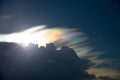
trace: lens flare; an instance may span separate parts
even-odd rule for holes
[[[78,32],[78,29],[65,28],[61,27],[52,28],[48,28],[44,25],[41,25],[41,26],[34,27],[21,32],[19,32],[8,34],[0,34],[0,42],[13,42],[21,44],[28,45],[30,43],[38,44],[40,46],[44,46],[48,43],[52,43],[51,42],[55,43],[56,46],[60,48],[60,46],[61,46],[65,45],[75,49],[75,50],[78,54],[81,53],[81,54],[86,52],[90,52],[88,51],[92,50],[88,47],[82,48],[79,46],[84,46],[86,41],[90,40],[89,39],[89,37],[87,37],[84,33],[80,32]]]

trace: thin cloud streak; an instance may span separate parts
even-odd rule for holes
[[[2,15],[4,16],[0,16],[0,20],[6,20],[11,18],[15,16],[11,15]]]

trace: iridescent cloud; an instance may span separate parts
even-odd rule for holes
[[[74,29],[68,28],[59,27],[53,28],[48,28],[44,25],[40,25],[42,26],[33,27],[24,31],[20,32],[13,33],[7,34],[0,34],[0,41],[3,42],[13,42],[21,44],[28,45],[30,43],[38,44],[40,46],[45,46],[45,44],[49,43],[54,42],[57,47],[60,48],[60,46],[61,46],[65,45],[75,49],[75,51],[79,54],[81,54],[89,52],[92,49],[89,47],[82,47],[89,38],[90,37],[87,37],[84,33],[80,32],[78,32],[78,29],[72,28]]]

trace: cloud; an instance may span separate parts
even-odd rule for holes
[[[104,55],[106,55],[107,52],[103,51],[96,51],[92,50],[94,51],[84,54],[82,54],[81,58],[85,58],[86,60],[86,58],[92,62],[94,64],[92,66],[87,69],[89,70],[87,70],[89,74],[95,74],[96,76],[96,80],[113,80],[111,79],[115,80],[113,79],[118,80],[120,79],[119,75],[120,77],[119,64],[120,66],[119,61],[116,61],[116,59],[107,57],[101,58],[100,57]],[[103,79],[104,76],[105,79]],[[101,77],[103,78],[98,78]]]
[[[87,53],[83,54],[80,55],[81,58],[90,60],[93,64],[92,66],[87,69],[89,70],[87,70],[89,74],[95,74],[97,78],[94,80],[108,80],[106,79],[111,80],[115,80],[113,79],[118,80],[120,79],[119,75],[120,77],[120,73],[119,66],[120,66],[119,59],[117,58],[111,58],[109,57],[110,53],[105,51],[101,51],[93,49]],[[105,56],[106,55],[108,56]]]
[[[56,46],[52,43],[47,44],[46,47],[40,46],[42,47],[37,47],[39,46],[31,43],[26,47],[21,47],[20,45],[13,43],[7,43],[3,42],[5,43],[0,43],[0,64],[3,66],[0,66],[0,78],[2,78],[1,80],[38,80],[75,80],[91,80],[95,78],[95,76],[93,75],[88,74],[86,71],[87,68],[91,66],[91,62],[88,60],[82,59],[78,57],[73,49],[66,46],[62,46],[61,50],[56,50]]]
[[[88,70],[89,74],[95,74],[97,78],[102,76],[104,77],[108,76],[106,77],[110,77],[114,79],[120,79],[120,72],[118,72],[118,71],[106,68],[95,68],[93,67]]]
[[[9,19],[13,17],[13,15],[2,15],[4,16],[0,16],[0,20],[5,20]]]
[[[97,50],[89,45],[90,36],[89,38],[85,33],[81,32],[78,32],[78,29],[74,28],[73,29],[69,28],[58,27],[54,28],[49,28],[45,25],[41,25],[39,26],[30,28],[30,29],[25,30],[21,32],[12,33],[8,34],[0,34],[0,41],[9,42],[21,43],[21,42],[29,44],[30,43],[38,44],[39,46],[44,45],[50,42],[54,42],[54,43],[58,48],[59,51],[62,45],[63,46],[69,46],[69,47],[74,49],[77,54],[81,59],[85,59],[89,61],[84,61],[83,61],[82,65],[87,66],[88,70],[87,69],[88,73],[91,73],[97,75],[97,77],[101,77],[101,74],[104,78],[106,76],[116,78],[118,78],[119,74],[119,57],[115,55],[113,55],[117,58],[113,58],[113,56],[109,56],[114,53],[116,52],[101,51],[97,49]],[[91,64],[87,65],[86,65],[86,62],[88,62]]]
[[[92,48],[85,46],[88,44],[85,44],[89,41],[89,37],[86,34],[82,32],[78,32],[78,29],[76,28],[65,28],[61,27],[49,28],[45,25],[39,25],[41,26],[36,26],[29,29],[25,30],[21,32],[12,33],[8,34],[0,34],[0,41],[3,42],[10,42],[21,43],[27,45],[30,43],[38,44],[39,46],[43,46],[41,45],[45,46],[45,44],[52,42],[54,42],[56,46],[60,48],[60,47],[65,45],[70,47],[74,49],[77,53],[78,55],[81,54],[87,53],[92,50]]]

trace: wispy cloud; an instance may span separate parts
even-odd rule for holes
[[[105,76],[110,77],[114,79],[120,79],[120,72],[118,72],[118,71],[106,68],[93,68],[95,67],[91,68],[88,70],[86,70],[90,73],[88,74],[94,74],[98,77],[104,76],[105,78]]]
[[[114,59],[110,59],[106,57],[107,58],[98,58],[101,56],[107,53],[108,52],[102,51],[94,51],[84,54],[81,55],[81,58],[86,58],[92,62],[94,64],[87,70],[89,74],[95,74],[97,78],[102,77],[110,77],[110,78],[119,80],[120,79],[119,75],[120,77],[120,72],[118,68],[116,68],[120,65],[119,62],[118,62]]]
[[[15,16],[11,15],[2,15],[1,17],[0,15],[0,20],[6,20],[11,18]]]

